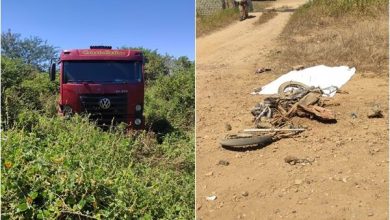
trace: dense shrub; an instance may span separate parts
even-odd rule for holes
[[[7,129],[12,126],[19,113],[26,111],[36,110],[45,115],[51,116],[55,115],[56,109],[56,102],[58,91],[58,84],[50,82],[49,77],[44,73],[34,72],[34,70],[30,70],[31,72],[25,77],[23,81],[16,83],[10,86],[5,88],[3,93],[2,100],[2,117]],[[3,76],[7,81],[9,78],[8,76]],[[8,74],[8,69],[3,72]]]
[[[77,115],[68,120],[56,116],[56,100],[58,96],[58,80],[54,83],[49,81],[48,73],[42,73],[17,59],[9,59],[4,56],[2,64],[2,116],[1,199],[2,203],[1,218],[8,219],[76,219],[90,217],[101,219],[191,219],[194,215],[194,68],[194,64],[185,57],[171,60],[170,64],[164,67],[159,64],[154,67],[157,72],[160,67],[170,71],[156,74],[157,80],[150,79],[146,89],[145,115],[150,126],[162,121],[172,127],[161,135],[149,131],[127,132],[120,126],[103,131],[85,118]]]
[[[157,50],[151,50],[146,48],[140,47],[132,47],[122,46],[124,47],[120,47],[120,49],[130,49],[141,50],[143,53],[145,61],[145,77],[147,82],[155,80],[157,77],[161,76],[168,75],[170,71],[170,67],[169,64],[172,60],[173,59],[171,56],[167,55],[163,55],[159,54]]]
[[[49,118],[42,116],[35,112],[24,113],[24,120],[19,121],[17,127],[6,131],[2,137],[2,218],[10,217],[42,218],[79,217],[86,215],[98,218],[109,219],[118,218],[123,219],[130,218],[184,218],[188,219],[193,216],[194,180],[193,137],[182,134],[170,134],[159,146],[151,135],[143,131],[137,134],[124,134],[118,131],[104,132],[86,120],[77,116],[69,120],[58,118]]]
[[[29,65],[24,64],[22,60],[20,59],[11,59],[4,56],[1,56],[1,66],[2,74],[1,72],[2,80],[1,78],[2,89],[2,93],[8,88],[19,85],[24,79],[29,78],[30,78],[34,71],[34,68]]]
[[[195,95],[195,88],[194,65],[192,64],[189,68],[185,69],[178,68],[171,76],[161,76],[158,78],[147,88],[145,100],[146,105],[145,112],[147,118],[147,122],[150,126],[154,123],[162,119],[168,120],[173,127],[187,130],[194,127]]]

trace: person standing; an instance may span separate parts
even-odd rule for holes
[[[247,17],[248,19],[248,1],[246,0],[235,0],[235,1],[238,5],[240,13],[240,21],[242,21],[246,19]]]

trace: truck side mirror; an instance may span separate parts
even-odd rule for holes
[[[54,63],[52,63],[49,70],[49,76],[51,81],[54,81],[55,80],[56,70],[56,64]]]

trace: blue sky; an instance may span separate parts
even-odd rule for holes
[[[155,0],[147,1],[137,0],[41,0],[2,0],[2,32],[9,30],[13,32],[20,33],[22,37],[37,36],[62,49],[68,49],[87,48],[91,45],[110,45],[114,48],[122,46],[136,47],[140,46],[150,49],[157,49],[158,53],[172,55],[176,57],[186,56],[194,60],[195,41],[194,34],[195,28],[194,19],[195,0],[171,0],[167,1]]]

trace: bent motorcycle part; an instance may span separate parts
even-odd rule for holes
[[[308,92],[310,88],[310,87],[300,82],[294,81],[289,81],[284,83],[283,83],[279,86],[278,91],[279,96],[283,98],[293,95],[297,95],[293,93],[297,92],[295,90],[301,91],[297,93]],[[303,95],[305,94],[301,94],[299,95]]]
[[[272,132],[287,131],[291,131],[298,132],[305,131],[305,129],[303,128],[278,128],[262,129],[255,128],[251,128],[249,129],[244,129],[245,132]]]
[[[232,150],[239,150],[241,149],[236,147],[253,146],[255,146],[255,148],[261,148],[266,146],[272,143],[273,141],[273,136],[269,135],[265,135],[263,136],[255,136],[244,138],[240,138],[224,139],[220,141],[221,146]],[[251,148],[249,147],[245,148],[242,149],[247,150]]]
[[[336,116],[334,112],[328,109],[319,106],[313,105],[304,106],[306,105],[297,105],[305,111],[312,114],[316,116],[320,119],[326,121],[334,121],[336,120]]]

